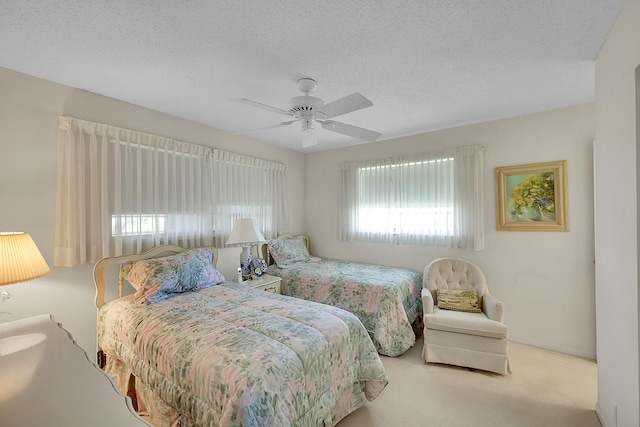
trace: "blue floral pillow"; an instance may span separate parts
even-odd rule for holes
[[[194,249],[166,257],[137,261],[123,267],[123,276],[137,289],[134,297],[136,304],[141,305],[162,301],[178,293],[193,291],[215,285],[225,281],[224,276],[212,266],[212,250],[204,249]]]
[[[309,261],[311,257],[306,246],[305,240],[303,236],[296,236],[296,237],[285,239],[275,239],[268,242],[268,249],[271,256],[279,268],[287,268],[299,262],[304,262]]]

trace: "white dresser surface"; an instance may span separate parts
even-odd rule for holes
[[[98,426],[111,427],[150,426],[135,413],[129,399],[122,395],[108,376],[95,365],[64,329],[48,315],[40,315],[29,318],[0,324],[0,425],[13,427]]]

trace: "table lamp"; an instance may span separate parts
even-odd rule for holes
[[[31,237],[28,233],[18,232],[0,232],[0,286],[21,282],[41,277],[49,273],[50,269]],[[3,302],[10,298],[9,292],[5,291],[0,291],[0,302]]]
[[[236,246],[242,246],[242,251],[240,255],[240,266],[243,279],[251,277],[251,258],[250,247],[254,244],[256,244],[265,240],[263,236],[256,228],[252,219],[248,218],[236,219],[231,233],[225,245]]]

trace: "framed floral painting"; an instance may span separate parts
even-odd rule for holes
[[[497,193],[496,202],[496,208],[497,230],[506,231],[568,231],[567,216],[567,162],[563,161],[549,162],[495,168],[496,188]]]

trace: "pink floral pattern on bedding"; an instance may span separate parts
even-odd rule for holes
[[[422,307],[421,297],[422,275],[411,270],[338,260],[323,259],[314,261],[299,262],[285,269],[279,268],[276,264],[269,266],[267,273],[281,277],[282,293],[294,297],[335,306],[354,313],[363,323],[380,354],[391,356],[401,355],[415,344],[416,338],[414,328],[421,319]]]
[[[253,289],[243,284],[227,282],[195,292],[184,293],[151,305],[136,305],[131,295],[108,303],[100,309],[98,321],[98,344],[107,356],[121,361],[155,396],[179,414],[181,426],[300,426],[332,425],[363,404],[362,396],[373,401],[385,387],[388,379],[377,353],[361,322],[352,314],[337,308]]]

